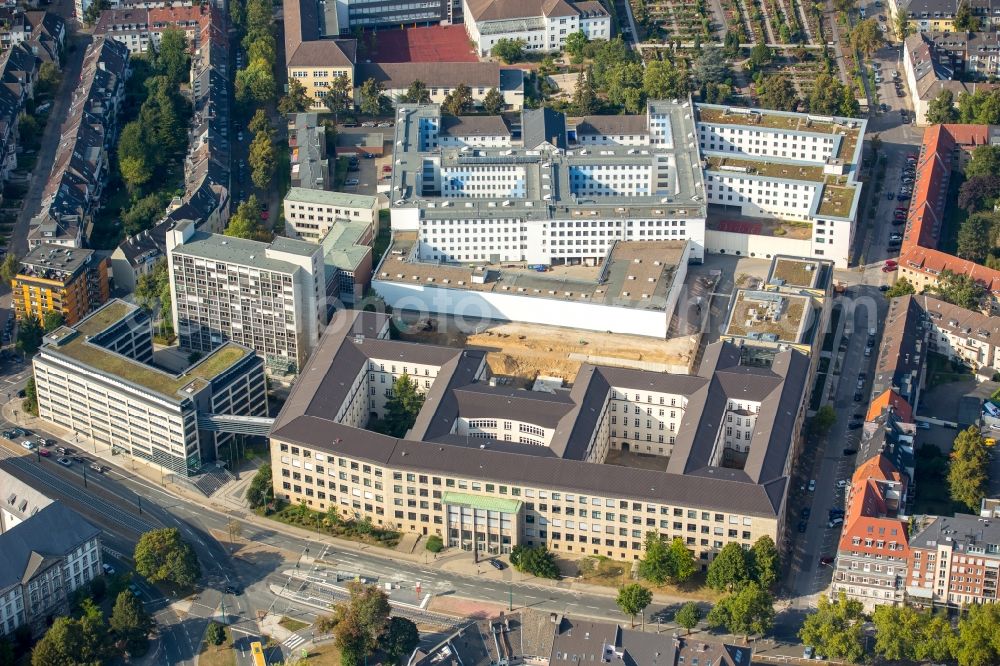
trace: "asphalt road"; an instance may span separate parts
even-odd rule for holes
[[[873,327],[880,329],[888,308],[888,302],[877,289],[867,286],[855,286],[835,302],[834,307],[840,306],[842,312],[834,342],[830,368],[835,374],[833,399],[826,402],[834,407],[838,418],[826,439],[816,450],[805,452],[802,457],[802,474],[793,480],[788,522],[793,541],[790,582],[794,608],[800,609],[815,605],[815,596],[829,587],[833,568],[818,563],[822,557],[835,555],[841,528],[827,528],[830,508],[844,508],[844,490],[836,487],[837,480],[849,480],[855,468],[855,455],[844,455],[844,448],[857,448],[861,431],[847,429],[854,413],[865,414],[870,397],[876,353],[866,358],[864,351],[868,341],[868,328]],[[797,534],[797,525],[806,506],[811,510],[805,534]],[[859,376],[863,371],[867,375],[860,390],[862,401],[855,401]],[[809,479],[816,481],[814,493],[807,490]],[[840,343],[846,334],[848,341],[846,348],[840,350]],[[878,350],[878,332],[874,346]]]

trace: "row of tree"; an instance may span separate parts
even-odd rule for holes
[[[76,611],[70,616],[58,616],[30,653],[32,666],[98,666],[124,657],[128,659],[144,655],[148,648],[148,635],[153,626],[152,620],[139,599],[127,589],[117,595],[110,617],[106,618],[104,613],[97,603],[105,594],[103,578],[97,578],[88,592],[90,596],[79,600]]]
[[[274,32],[273,0],[234,0],[230,4],[230,13],[234,26],[244,35],[241,43],[247,55],[247,66],[237,71],[235,82],[235,95],[237,102],[246,107],[253,105],[265,105],[277,99],[277,87],[274,75],[274,69],[276,61],[276,40]]]
[[[858,601],[850,600],[842,592],[836,601],[830,601],[824,596],[820,596],[818,609],[807,617],[799,634],[800,639],[828,658],[857,663],[865,661],[866,625],[870,620],[874,635],[873,651],[884,660],[926,663],[935,662],[956,662],[961,666],[989,666],[1000,662],[1000,607],[993,605],[972,605],[965,609],[954,626],[946,613],[921,610],[908,606],[877,605],[870,619],[864,612],[863,605]]]
[[[120,212],[125,233],[132,235],[150,227],[163,215],[165,206],[174,193],[171,185],[181,182],[180,174],[187,145],[187,127],[191,113],[190,105],[178,92],[180,84],[188,79],[189,58],[185,33],[178,28],[169,28],[162,33],[158,48],[151,45],[144,57],[134,59],[132,84],[135,95],[143,99],[135,118],[123,127],[117,142],[117,164],[120,175],[130,194],[130,206]]]
[[[956,100],[952,91],[947,89],[943,90],[933,99],[929,102],[926,117],[929,124],[957,123],[984,124],[1000,124],[1000,89],[985,90],[979,87],[974,93],[962,92]]]

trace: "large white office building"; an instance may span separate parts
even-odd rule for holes
[[[326,278],[322,248],[319,244],[281,237],[267,243],[196,231],[194,224],[185,222],[167,232],[167,249],[173,311],[173,325],[182,347],[206,354],[228,341],[241,343],[263,355],[269,370],[279,374],[298,372],[319,340],[320,330],[326,322]]]
[[[494,45],[501,39],[522,40],[525,48],[530,51],[559,51],[565,44],[566,38],[571,34],[582,31],[589,39],[610,39],[612,28],[611,16],[602,3],[596,0],[530,0],[519,2],[508,0],[463,0],[462,5],[466,30],[481,55],[489,55]]]
[[[394,151],[395,164],[390,194],[393,231],[417,233],[419,242],[414,260],[439,263],[602,264],[615,241],[682,240],[690,242],[689,261],[700,262],[706,252],[768,258],[781,254],[830,260],[838,267],[847,266],[860,192],[856,174],[861,155],[864,120],[693,104],[688,100],[650,102],[644,115],[570,118],[549,109],[524,111],[520,142],[496,128],[500,119],[457,119],[442,115],[437,105],[404,105],[398,109]]]
[[[198,416],[219,415],[267,417],[267,405],[263,361],[249,348],[230,342],[220,346],[181,373],[171,373],[154,364],[151,323],[146,312],[116,298],[72,327],[66,325],[47,334],[33,362],[40,418],[94,442],[96,446],[124,453],[180,475],[195,475],[205,463],[216,460],[219,446],[229,441],[234,435],[202,428]]]

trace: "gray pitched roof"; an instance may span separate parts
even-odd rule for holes
[[[0,536],[0,590],[4,590],[13,585],[26,582],[41,568],[47,565],[54,558],[61,558],[82,544],[100,535],[100,530],[74,511],[57,501],[39,511],[33,516]]]
[[[560,149],[565,149],[567,145],[565,115],[546,107],[538,109],[525,109],[522,113],[522,133],[524,148],[530,150],[536,148],[543,143],[547,142]]]

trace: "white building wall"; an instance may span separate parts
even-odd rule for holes
[[[705,247],[707,252],[718,254],[726,254],[770,259],[774,255],[782,254],[795,256],[812,257],[812,242],[807,239],[792,239],[784,237],[766,236],[725,232],[709,229],[705,233]]]
[[[580,329],[665,338],[672,312],[657,311],[510,294],[458,290],[425,285],[388,282],[376,279],[371,286],[384,298],[386,303],[396,309],[407,309],[480,318],[560,326]]]
[[[589,40],[602,39],[606,40],[611,38],[611,20],[610,16],[596,16],[594,17],[581,18],[579,24],[579,29],[582,30]]]

